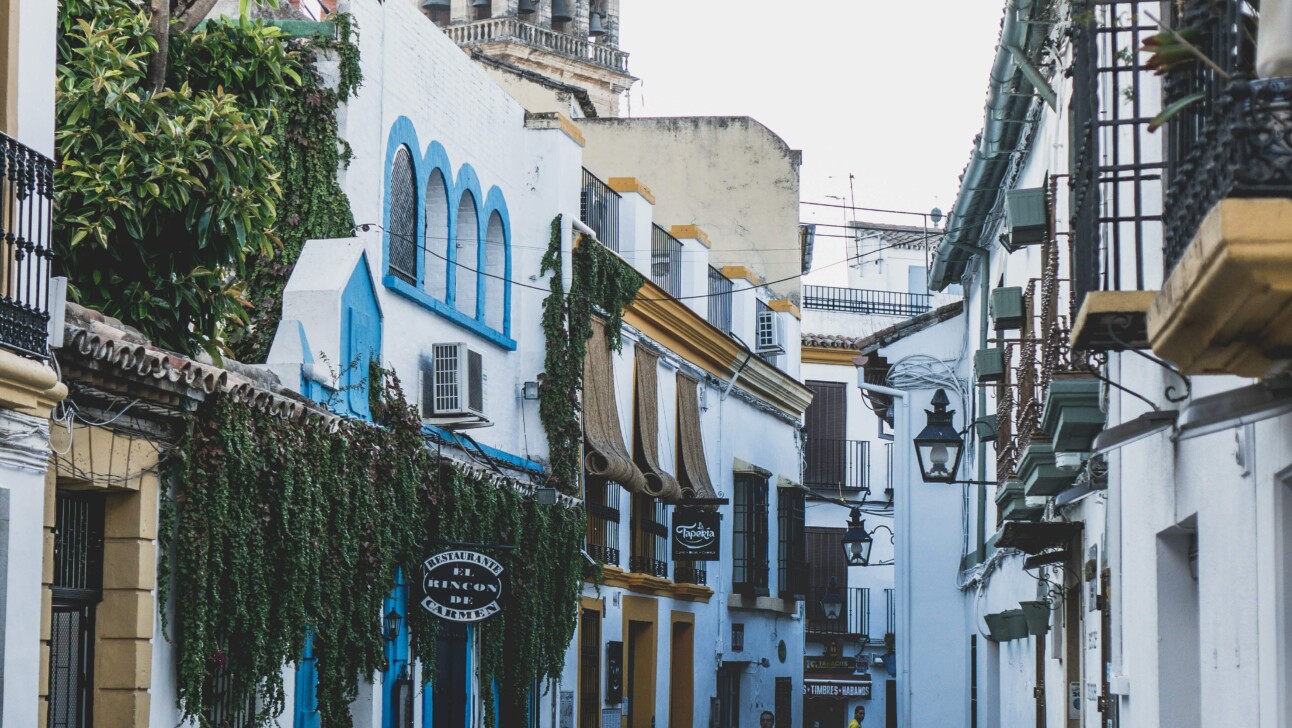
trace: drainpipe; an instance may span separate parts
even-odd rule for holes
[[[977,471],[978,490],[977,515],[977,563],[984,563],[986,559],[985,547],[986,505],[987,493],[986,478],[986,461],[987,453],[986,442],[978,436]],[[988,303],[990,292],[990,255],[984,250],[978,255],[981,261],[980,284],[980,325],[979,350],[987,348],[989,319],[988,314]],[[977,386],[977,405],[974,417],[983,417],[986,413],[986,388]],[[976,432],[976,428],[970,427],[970,432]]]

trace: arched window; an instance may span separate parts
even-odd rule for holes
[[[456,263],[454,271],[456,277],[455,292],[455,308],[469,318],[477,318],[477,272],[480,268],[479,253],[479,235],[476,200],[472,192],[464,192],[458,207],[456,225]]]
[[[498,212],[493,212],[490,216],[486,232],[484,256],[485,324],[496,331],[503,332],[505,316],[505,289],[506,243],[502,219]]]
[[[424,262],[424,290],[432,297],[442,301],[447,300],[447,281],[448,265],[449,205],[444,175],[438,168],[431,172],[427,185],[425,205]]]
[[[388,236],[389,240],[388,265],[391,274],[407,282],[415,285],[417,281],[417,212],[416,187],[411,152],[402,145],[396,152],[390,173],[388,207],[389,211]]]

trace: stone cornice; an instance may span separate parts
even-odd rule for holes
[[[53,407],[67,395],[67,388],[59,382],[56,372],[46,364],[0,349],[0,409],[6,409],[43,419],[48,417]]]
[[[803,364],[818,364],[844,366],[855,366],[855,359],[861,355],[859,351],[854,349],[847,349],[811,346],[803,346],[801,350],[801,360]]]
[[[729,381],[739,370],[738,387],[789,417],[797,419],[802,417],[812,397],[810,390],[784,372],[749,351],[680,301],[673,298],[651,281],[646,281],[639,292],[638,297],[625,311],[624,320],[666,348],[718,378]]]

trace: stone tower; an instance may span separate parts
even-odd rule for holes
[[[635,78],[627,70],[628,54],[618,49],[620,0],[413,0],[447,35],[481,62],[531,111],[574,111],[575,115],[611,117],[619,116],[620,104]]]

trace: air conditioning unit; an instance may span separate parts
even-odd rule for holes
[[[485,413],[485,386],[487,381],[482,354],[463,343],[433,344],[430,358],[422,360],[419,372],[420,408],[422,420],[431,424],[453,427],[479,427],[491,424]]]
[[[777,355],[785,353],[784,343],[785,339],[783,319],[774,311],[769,309],[758,310],[756,332],[756,350],[759,355]]]

